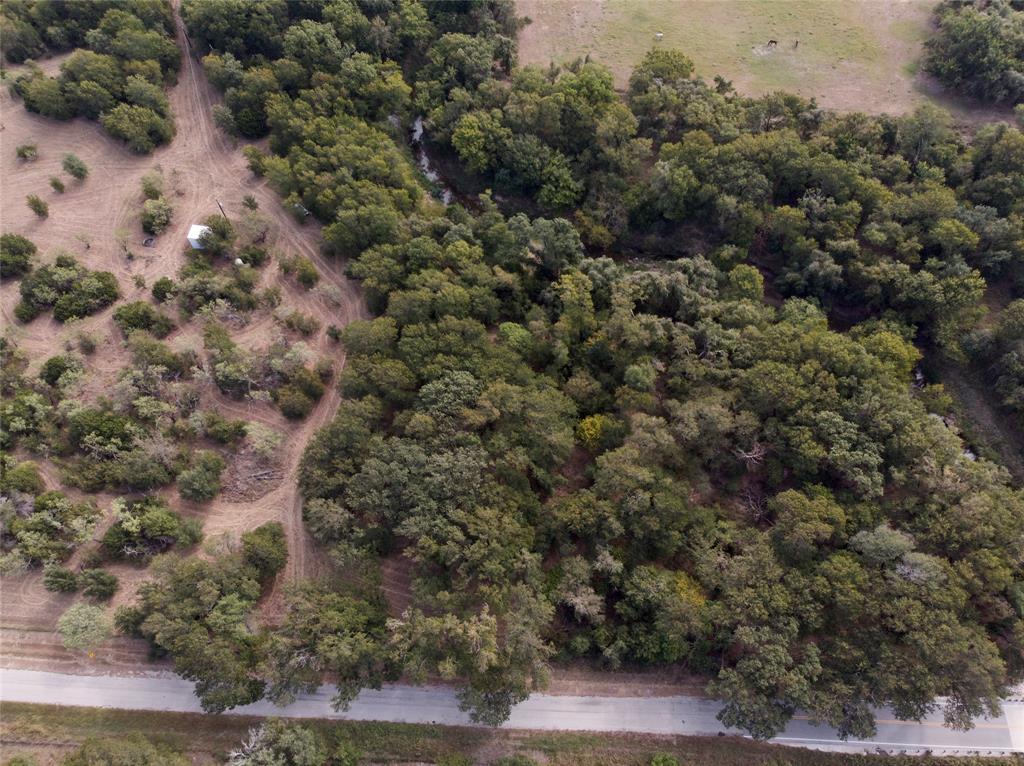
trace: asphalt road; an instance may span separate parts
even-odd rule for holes
[[[558,696],[536,694],[514,709],[507,728],[677,734],[715,734],[726,729],[715,719],[720,706],[714,701],[690,697],[635,698]],[[956,732],[942,726],[941,716],[934,716],[920,723],[897,721],[885,710],[878,711],[878,735],[871,741],[841,741],[827,727],[813,726],[806,719],[796,718],[776,741],[782,744],[859,752],[879,750],[914,753],[930,750],[938,754],[996,754],[1024,752],[1024,701],[1006,702],[1003,716],[978,721],[970,732]],[[0,700],[62,705],[179,712],[202,712],[190,683],[173,675],[111,676],[78,676],[28,670],[0,669]],[[379,691],[364,690],[347,712],[339,713],[330,708],[331,688],[324,686],[315,694],[303,695],[293,704],[281,709],[263,700],[230,713],[305,718],[344,719],[463,725],[470,723],[449,688],[389,686]]]

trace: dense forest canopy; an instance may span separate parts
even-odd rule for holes
[[[922,358],[940,357],[991,371],[1007,417],[1024,418],[1024,324],[1018,299],[993,323],[981,324],[985,291],[995,285],[1016,298],[1024,291],[1024,134],[1006,123],[988,125],[967,142],[934,107],[900,117],[832,114],[784,92],[747,99],[720,78],[708,85],[681,52],[652,50],[618,95],[609,72],[594,60],[546,69],[516,66],[517,19],[510,0],[422,3],[415,0],[183,0],[181,13],[211,81],[225,92],[217,123],[243,138],[269,137],[269,151],[245,149],[252,172],[266,177],[290,208],[307,210],[323,223],[324,251],[344,259],[375,317],[338,331],[347,359],[338,379],[343,405],[306,448],[299,475],[305,524],[345,577],[294,588],[281,626],[255,631],[247,617],[285,555],[280,528],[260,528],[214,560],[166,559],[118,624],[171,655],[210,711],[268,697],[284,702],[331,674],[342,707],[362,688],[399,677],[453,681],[475,721],[500,723],[513,705],[544,685],[551,662],[582,657],[608,666],[680,664],[705,676],[725,705],[721,720],[763,738],[777,734],[799,707],[848,736],[871,736],[873,706],[889,705],[902,718],[921,718],[939,705],[953,727],[995,710],[1010,684],[1024,680],[1024,494],[1004,467],[965,449],[942,387],[915,376]],[[107,449],[76,457],[79,480],[119,486],[136,480],[155,421],[128,407],[61,408],[22,380],[17,354],[5,347],[4,385],[18,416],[3,438],[27,447],[56,438],[68,454],[99,440]],[[312,373],[279,348],[271,377],[211,322],[203,337],[222,391],[288,388],[315,399]],[[487,192],[447,207],[431,197],[405,145],[406,130],[422,114],[432,146]],[[191,367],[151,337],[160,316],[129,303],[118,318],[142,370],[135,386],[169,387]],[[197,259],[175,288],[184,315],[217,296],[242,310],[256,305],[245,267],[228,283]],[[148,490],[187,470],[198,500],[216,492],[217,468],[201,451],[144,473]],[[400,556],[413,562],[412,604],[390,619],[379,585],[381,559]],[[10,239],[3,268],[21,269],[34,248]],[[46,310],[36,286],[53,271],[22,278],[29,308]],[[218,228],[215,258],[233,252],[233,231]]]
[[[1014,105],[1024,101],[1024,5],[1018,0],[944,0],[938,4],[934,16],[939,31],[926,42],[925,68],[944,84],[960,92],[986,101]]]

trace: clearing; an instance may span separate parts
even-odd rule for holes
[[[929,100],[936,101],[962,119],[984,121],[1007,116],[998,110],[969,108],[936,95],[937,88],[917,71],[923,43],[930,31],[930,15],[936,0],[849,0],[845,2],[808,0],[517,0],[518,13],[533,20],[520,34],[520,62],[526,64],[563,63],[588,54],[612,70],[618,88],[626,88],[632,67],[654,46],[679,49],[695,62],[698,74],[710,82],[717,73],[732,81],[737,90],[746,95],[759,95],[781,89],[817,99],[820,105],[836,110],[902,114]]]
[[[124,301],[149,299],[149,287],[161,276],[175,277],[184,262],[188,226],[218,211],[218,200],[234,221],[243,214],[242,197],[252,194],[271,221],[266,247],[272,252],[305,255],[314,261],[321,275],[320,286],[309,292],[282,278],[273,262],[263,268],[260,287],[279,285],[285,305],[315,316],[322,328],[305,341],[316,355],[332,357],[337,371],[344,363],[344,352],[325,336],[325,328],[368,316],[358,288],[343,276],[343,263],[325,259],[319,253],[320,227],[311,221],[300,226],[283,207],[276,193],[248,170],[239,146],[214,127],[211,108],[218,100],[200,65],[188,52],[179,19],[178,42],[185,54],[178,82],[168,93],[177,129],[173,142],[144,157],[131,154],[96,123],[80,119],[62,123],[29,113],[5,88],[0,95],[3,128],[0,132],[0,218],[4,231],[25,235],[39,246],[40,262],[50,261],[57,250],[66,250],[87,267],[115,273]],[[229,400],[212,385],[204,391],[202,406],[226,416],[261,422],[284,433],[276,462],[278,482],[261,487],[259,498],[225,491],[208,505],[183,502],[172,487],[163,492],[173,509],[202,520],[207,541],[222,535],[234,537],[267,521],[281,521],[288,535],[289,562],[263,606],[264,617],[272,621],[280,607],[282,584],[323,573],[327,561],[304,529],[295,475],[303,449],[312,434],[333,416],[341,397],[332,384],[305,421],[289,422],[269,403]],[[71,672],[107,672],[149,667],[145,642],[115,637],[89,657],[62,649],[55,621],[74,598],[44,590],[39,568],[22,576],[5,578],[0,660],[10,667],[43,667]],[[83,398],[92,399],[106,391],[129,360],[112,313],[118,304],[77,322],[61,325],[46,314],[23,326],[12,315],[19,298],[19,281],[8,280],[0,288],[0,323],[31,361],[27,374],[34,374],[46,358],[63,352],[81,331],[98,339],[96,352],[85,358],[86,374]],[[160,165],[170,188],[168,197],[174,208],[173,224],[149,247],[143,247],[141,176]],[[268,311],[257,309],[233,336],[243,347],[266,347],[278,329]],[[74,153],[90,167],[85,182],[70,181],[63,195],[50,190],[48,178],[60,174],[63,154]],[[111,607],[131,601],[137,584],[148,577],[145,569],[126,564],[106,565],[122,582]],[[198,327],[194,321],[178,328],[166,339],[173,347],[203,349]],[[60,472],[50,461],[25,455],[39,464],[48,488],[79,494],[60,485]],[[35,193],[50,203],[50,217],[38,220],[25,205],[26,195]],[[14,148],[26,143],[38,145],[39,159],[29,162],[18,161]],[[100,508],[108,509],[114,494],[92,495]],[[55,71],[55,60],[43,62],[44,70]],[[98,540],[107,523],[100,523],[93,537]],[[83,551],[81,547],[69,563],[74,566]],[[125,247],[135,254],[132,259],[124,256]],[[223,477],[230,484],[232,468]],[[135,286],[136,276],[147,286]]]

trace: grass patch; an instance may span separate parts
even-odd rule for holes
[[[473,763],[486,764],[502,756],[519,753],[541,758],[551,766],[646,766],[656,752],[671,753],[685,766],[848,766],[1022,766],[1020,758],[950,758],[875,756],[829,753],[766,744],[735,737],[696,737],[584,733],[558,733],[374,722],[303,720],[301,724],[319,731],[328,742],[350,741],[362,749],[364,763],[420,762],[425,763],[452,762],[452,756],[463,755]],[[179,748],[197,758],[197,762],[219,762],[242,740],[249,728],[263,719],[256,717],[226,715],[222,716],[3,703],[0,707],[0,742],[5,758],[23,752],[54,756],[91,737],[119,737],[136,732]]]
[[[733,81],[742,93],[756,95],[782,89],[817,97],[821,103],[832,108],[883,111],[902,105],[909,109],[924,97],[913,88],[914,64],[927,33],[932,0],[912,0],[883,6],[875,0],[824,2],[820,0],[660,0],[568,0],[552,4],[543,0],[519,0],[520,10],[535,21],[521,34],[521,60],[526,63],[564,62],[588,53],[613,71],[618,87],[625,87],[633,66],[654,46],[679,49],[694,60],[699,74],[709,79],[717,73]],[[777,40],[777,46],[768,47],[768,40]]]

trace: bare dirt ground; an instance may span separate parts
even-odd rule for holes
[[[275,192],[249,172],[237,145],[214,127],[211,110],[217,99],[195,58],[185,55],[178,83],[168,92],[178,132],[172,143],[147,156],[133,156],[92,121],[54,122],[29,113],[5,90],[0,96],[0,225],[3,231],[21,233],[35,242],[46,259],[63,248],[89,268],[111,271],[117,276],[124,300],[146,299],[149,286],[163,275],[174,278],[185,261],[187,227],[216,212],[218,200],[233,219],[243,213],[242,198],[249,193],[259,201],[261,211],[273,220],[266,244],[273,252],[304,254],[316,263],[323,284],[331,285],[340,302],[327,299],[322,290],[308,292],[279,277],[273,264],[264,268],[263,285],[280,284],[284,306],[293,306],[316,317],[322,329],[306,342],[317,356],[330,356],[339,370],[344,363],[344,352],[324,336],[324,328],[368,316],[357,287],[342,275],[343,264],[321,257],[319,227],[311,222],[301,226],[284,210]],[[323,572],[327,563],[303,527],[295,475],[305,442],[335,413],[341,397],[332,385],[307,419],[293,425],[268,403],[231,401],[215,390],[205,392],[203,405],[228,416],[261,422],[285,433],[276,459],[279,477],[258,497],[228,492],[207,505],[183,503],[174,491],[166,493],[172,507],[203,520],[206,537],[235,536],[268,521],[281,521],[287,532],[290,561],[263,605],[268,620],[280,609],[282,584]],[[56,620],[72,599],[43,590],[39,571],[2,581],[3,609],[0,631],[0,656],[5,664],[104,672],[151,668],[144,643],[115,638],[88,658],[64,650],[55,631]],[[5,329],[30,359],[30,373],[48,357],[63,351],[83,330],[99,340],[96,352],[86,358],[87,372],[81,395],[89,399],[105,392],[128,361],[119,330],[112,320],[113,308],[67,326],[44,316],[24,326],[14,321],[18,282],[0,285],[0,314]],[[159,164],[174,191],[168,195],[174,207],[174,222],[150,249],[142,246],[140,177]],[[51,191],[48,177],[61,174],[61,159],[68,151],[80,156],[91,170],[85,182],[70,181],[64,195]],[[279,329],[270,314],[255,314],[235,339],[246,347],[265,347]],[[145,569],[115,564],[122,585],[111,607],[130,601],[136,585],[146,577]],[[201,349],[197,327],[188,324],[168,337],[172,346]],[[39,221],[25,205],[25,195],[37,193],[50,204],[50,217]],[[38,144],[39,159],[26,163],[16,159],[15,148],[22,143]],[[58,469],[36,456],[50,487],[60,488]],[[135,258],[125,259],[118,237],[124,237]],[[108,508],[111,495],[96,497],[101,508]],[[50,60],[43,65],[45,71],[56,71],[58,61]],[[134,278],[142,277],[147,287],[136,287]],[[185,49],[184,35],[178,30],[179,44]]]

